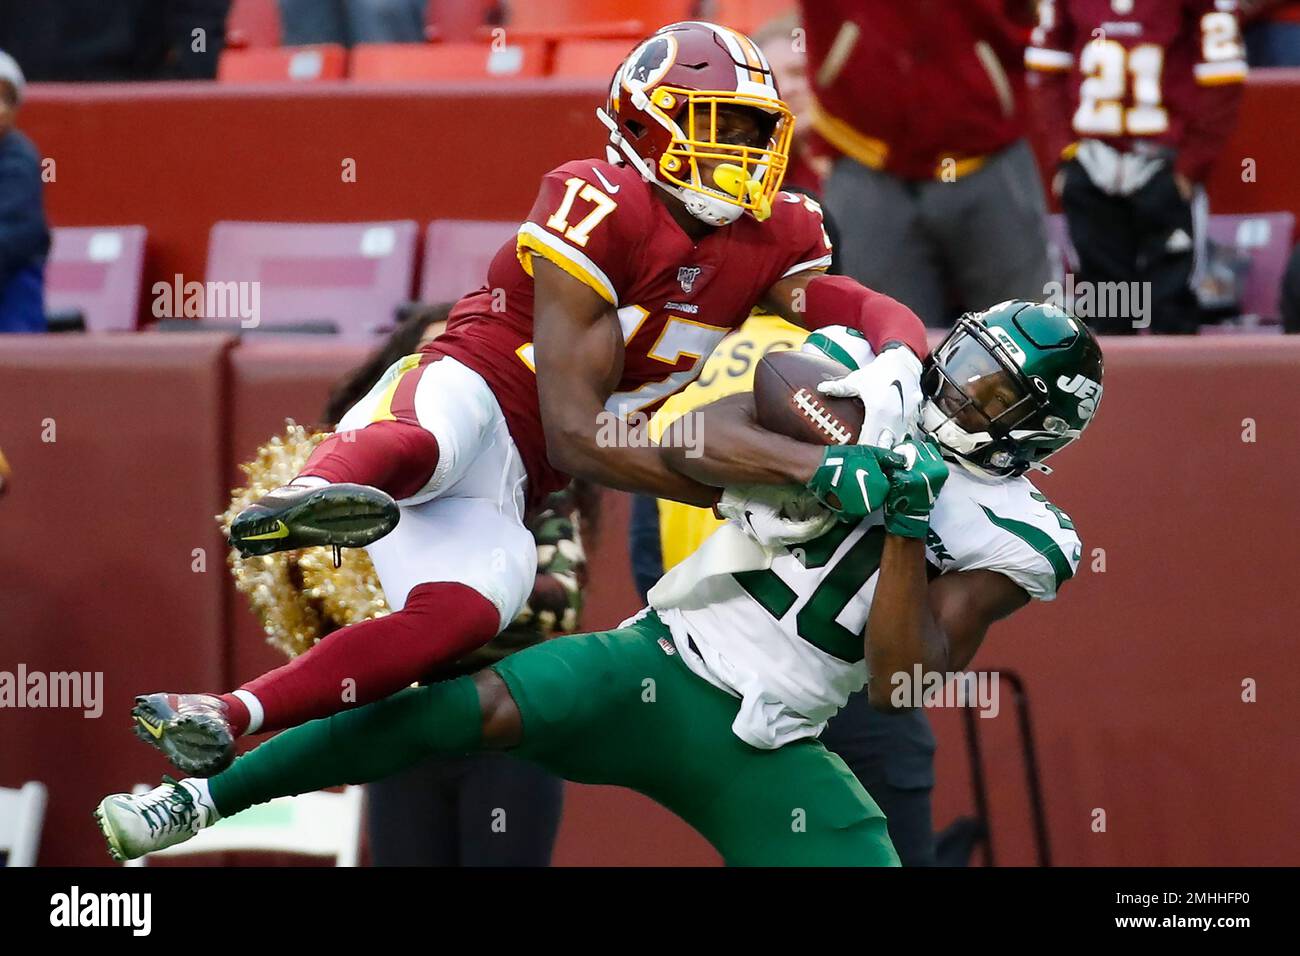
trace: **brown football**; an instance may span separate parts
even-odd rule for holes
[[[753,389],[758,423],[765,428],[802,441],[817,444],[855,444],[864,424],[865,413],[862,403],[857,398],[835,398],[823,395],[816,388],[821,382],[849,374],[846,367],[828,357],[796,351],[773,351],[764,356],[756,368]]]

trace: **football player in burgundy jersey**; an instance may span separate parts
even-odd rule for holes
[[[1051,153],[1062,161],[1052,189],[1062,202],[1080,263],[1079,279],[1089,282],[1150,282],[1150,315],[1133,322],[1133,316],[1096,316],[1088,318],[1100,332],[1129,333],[1146,324],[1161,332],[1194,332],[1200,320],[1191,282],[1198,244],[1203,241],[1206,206],[1201,186],[1232,128],[1247,67],[1239,30],[1236,0],[1040,0],[1038,23],[1025,54]]]
[[[721,490],[667,468],[658,450],[638,442],[602,448],[606,418],[650,411],[696,376],[705,356],[758,305],[808,327],[848,325],[860,330],[880,356],[851,388],[868,402],[900,401],[893,387],[919,397],[920,359],[927,349],[922,324],[909,309],[844,277],[825,276],[832,252],[815,202],[780,190],[793,124],[764,55],[747,36],[708,22],[668,25],[638,45],[614,74],[607,103],[597,114],[611,136],[606,159],[575,160],[547,174],[529,216],[490,264],[485,285],[456,305],[444,336],[396,364],[343,419],[294,481],[247,509],[231,525],[231,544],[248,555],[322,544],[368,548],[394,614],[337,630],[297,659],[225,695],[156,693],[136,699],[136,732],[188,773],[210,774],[230,763],[235,736],[287,727],[390,695],[437,667],[487,642],[515,617],[534,583],[536,550],[523,522],[524,511],[575,475],[613,487],[704,505],[717,502]],[[867,444],[836,450],[836,463],[808,471],[806,446],[775,455],[769,441],[734,449],[721,485],[807,484],[833,509],[850,518],[873,510],[868,492],[884,480],[877,449]]]

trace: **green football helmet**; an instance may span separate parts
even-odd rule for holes
[[[1096,412],[1102,393],[1103,358],[1097,339],[1084,324],[1054,305],[1012,299],[977,313],[967,313],[924,362],[921,383],[923,395],[921,428],[953,457],[976,472],[993,476],[1017,476],[1029,470],[1051,471],[1041,462],[1079,437]]]

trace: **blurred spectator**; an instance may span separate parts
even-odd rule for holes
[[[0,51],[0,332],[39,332],[45,329],[43,301],[45,259],[51,244],[43,207],[40,157],[33,143],[16,128],[16,119],[25,89],[24,76],[17,62],[7,53]]]
[[[1243,0],[1240,4],[1248,62],[1250,66],[1269,67],[1300,66],[1300,0]]]
[[[1246,70],[1234,0],[1189,0],[1161,3],[1134,3],[1130,0],[1044,0],[1025,60],[1035,73],[1034,92],[1049,153],[1061,162],[1052,190],[1060,197],[1080,266],[1076,283],[1149,283],[1146,315],[1083,315],[1099,332],[1130,333],[1149,323],[1154,332],[1194,333],[1203,319],[1193,290],[1193,269],[1203,254],[1208,210],[1202,186],[1235,121]]]
[[[279,0],[282,30],[282,42],[286,45],[333,43],[349,46],[359,43],[419,43],[425,40],[425,14],[429,0]]]
[[[841,254],[844,273],[909,305],[930,326],[945,325],[952,314],[1013,298],[1041,299],[1050,276],[1045,201],[1023,119],[1023,46],[1032,11],[1029,0],[804,0],[802,7],[815,109],[815,131],[841,153],[824,187],[825,208],[838,219],[845,239]]]
[[[821,195],[832,164],[831,152],[813,130],[813,99],[807,73],[807,57],[799,38],[800,22],[797,14],[792,13],[767,23],[752,36],[767,57],[774,73],[783,99],[795,117],[796,123],[785,180],[786,186]]]
[[[162,79],[202,79],[215,77],[217,58],[224,43],[224,28],[230,0],[42,0],[38,3],[0,3],[0,45],[22,60],[31,81],[108,81]]]

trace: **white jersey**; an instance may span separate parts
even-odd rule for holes
[[[735,572],[704,547],[673,570],[677,581],[690,582],[688,591],[660,599],[670,588],[652,590],[651,603],[672,633],[683,662],[702,678],[743,700],[732,731],[750,745],[771,750],[797,739],[819,735],[827,720],[867,681],[863,635],[875,590],[885,534],[882,515],[877,512],[857,524],[840,523],[820,538],[773,553],[769,567]],[[927,560],[943,572],[983,569],[1004,573],[1036,600],[1051,600],[1077,567],[1082,548],[1069,517],[1049,503],[1025,477],[983,480],[955,464],[935,505],[927,545]]]

